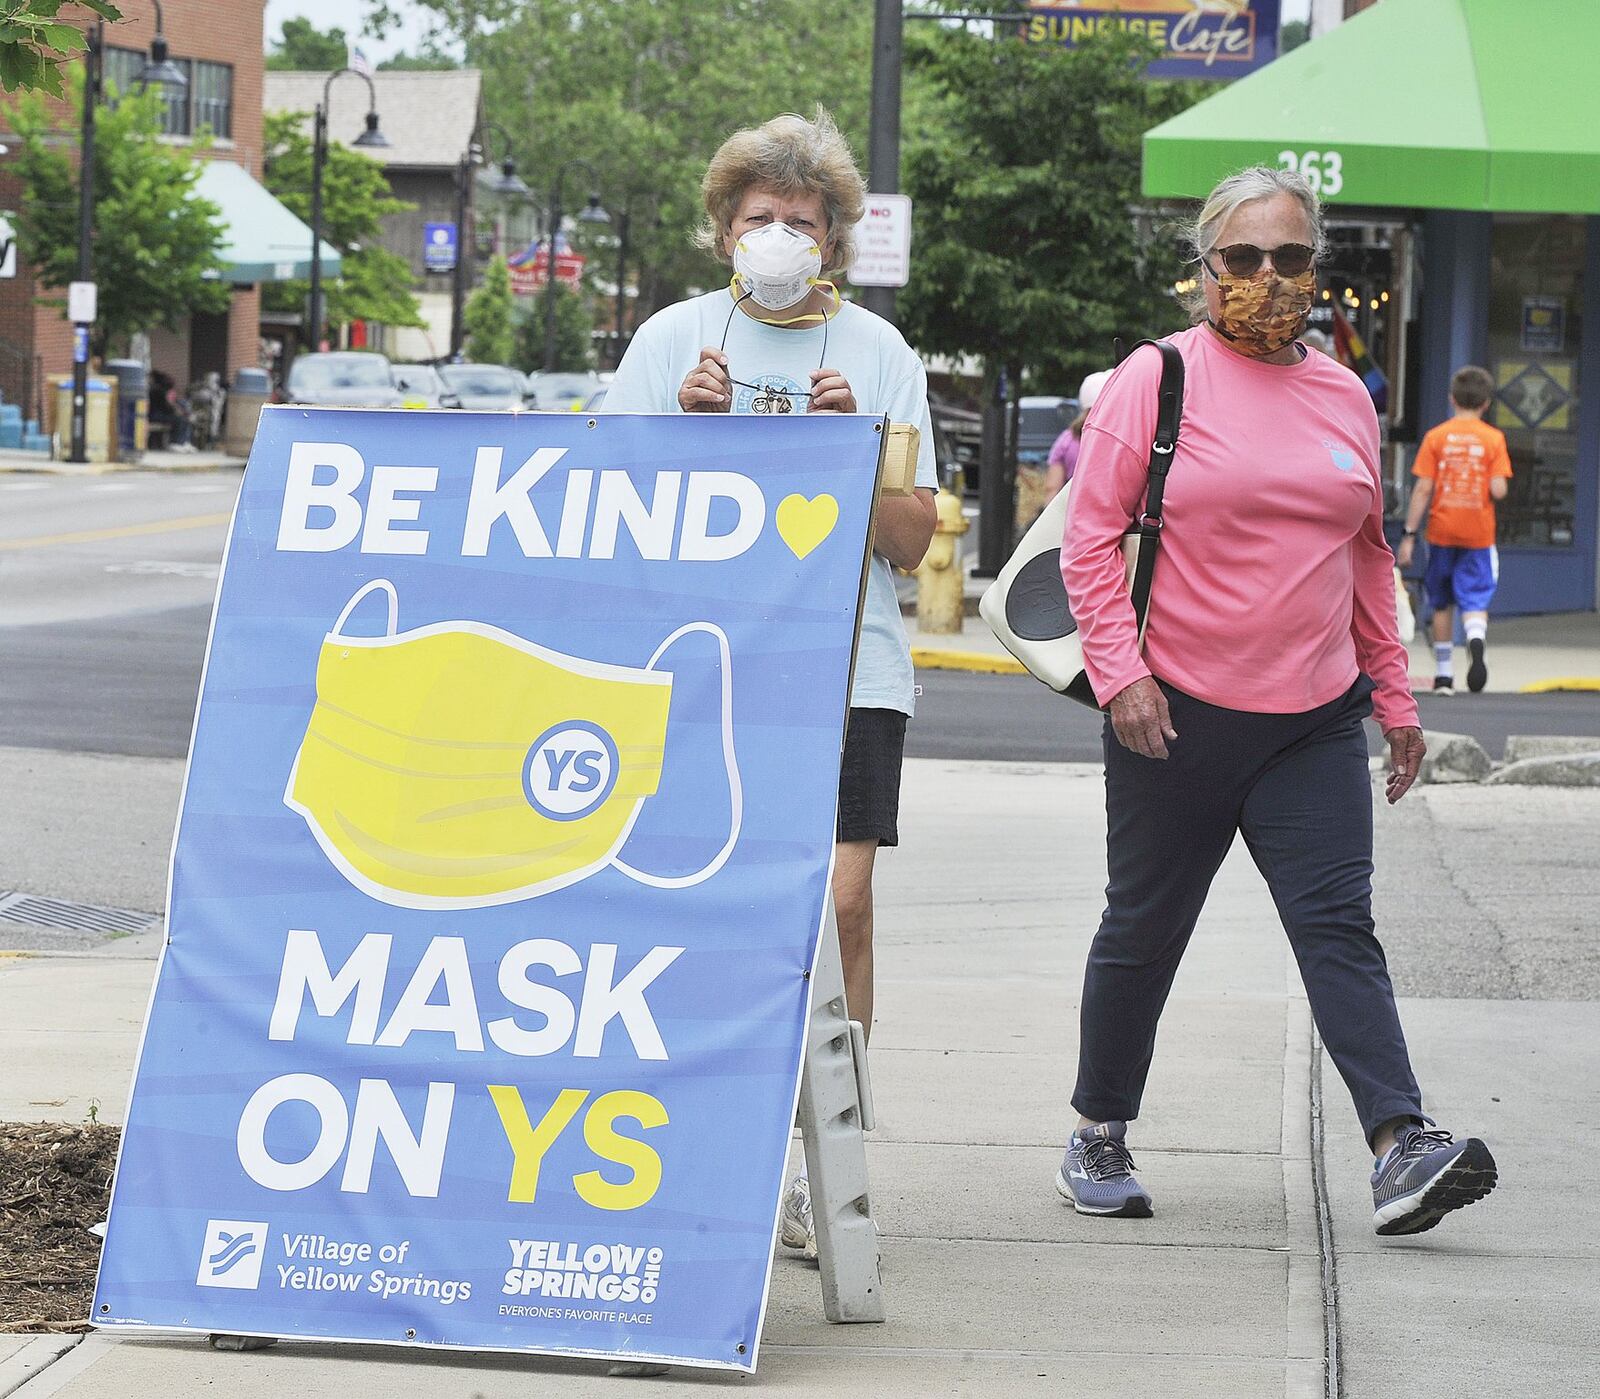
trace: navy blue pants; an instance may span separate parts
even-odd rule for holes
[[[1373,800],[1362,721],[1371,711],[1372,682],[1363,676],[1338,700],[1300,715],[1255,714],[1215,707],[1163,685],[1178,736],[1164,761],[1142,757],[1121,746],[1107,721],[1105,732],[1108,828],[1107,907],[1089,953],[1081,1005],[1081,1039],[1074,1107],[1092,1121],[1132,1120],[1138,1114],[1161,1014],[1176,971],[1221,862],[1240,832],[1269,887],[1298,964],[1318,1030],[1350,1092],[1367,1137],[1389,1119],[1419,1116],[1421,1104],[1371,912]]]

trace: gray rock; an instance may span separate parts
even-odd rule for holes
[[[1428,731],[1424,736],[1427,748],[1418,779],[1422,783],[1455,783],[1478,782],[1488,777],[1493,767],[1489,756],[1477,740],[1468,735]]]
[[[1600,736],[1583,737],[1540,735],[1511,735],[1506,739],[1504,759],[1508,765],[1536,758],[1557,757],[1600,752]]]
[[[1530,758],[1503,767],[1486,780],[1488,785],[1529,785],[1571,787],[1600,787],[1600,751],[1580,754]]]

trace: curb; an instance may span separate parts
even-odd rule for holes
[[[1524,694],[1533,694],[1559,692],[1600,692],[1600,677],[1560,677],[1535,682],[1522,686],[1518,692]]]
[[[918,669],[956,671],[972,673],[1004,675],[1023,675],[1028,673],[1021,662],[1012,657],[951,649],[913,646],[909,649],[914,667]]]
[[[44,459],[38,465],[0,459],[0,474],[23,475],[45,475],[66,477],[93,476],[138,472],[157,474],[190,474],[233,470],[242,471],[246,463],[245,459],[227,458],[221,461],[179,462],[175,463],[121,462],[76,464]]]

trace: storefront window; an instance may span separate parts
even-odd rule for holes
[[[1506,433],[1515,474],[1506,501],[1497,508],[1501,546],[1562,549],[1573,547],[1579,412],[1585,221],[1578,217],[1496,215],[1493,230],[1493,257],[1488,333],[1488,367],[1496,382],[1496,400],[1489,419]]]
[[[224,139],[232,138],[232,65],[174,57],[173,62],[185,73],[186,84],[165,87],[162,94],[164,105],[162,130],[167,135],[190,136],[207,127],[214,138]],[[109,46],[105,51],[105,77],[120,95],[141,88],[141,75],[148,61],[145,51]]]

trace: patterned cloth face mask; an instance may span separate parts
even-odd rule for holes
[[[1275,266],[1268,275],[1238,276],[1224,267],[1220,274],[1205,258],[1200,261],[1217,285],[1221,302],[1220,316],[1208,320],[1213,329],[1244,355],[1258,357],[1274,353],[1292,343],[1304,331],[1316,290],[1316,272],[1309,266],[1292,278],[1281,275]]]

